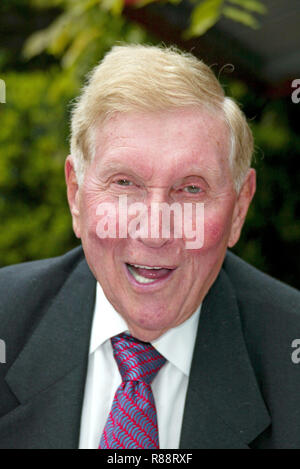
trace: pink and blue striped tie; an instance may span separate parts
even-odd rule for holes
[[[116,392],[110,413],[101,438],[99,449],[159,449],[159,444],[156,411],[153,395],[150,385],[152,381],[166,360],[154,348],[151,344],[140,341],[125,333],[111,339],[114,356],[119,368],[120,373],[122,377],[122,382]]]

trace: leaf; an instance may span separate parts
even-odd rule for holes
[[[71,45],[67,51],[64,55],[62,59],[62,64],[65,69],[72,66],[80,55],[88,46],[92,41],[97,39],[97,38],[101,37],[101,31],[98,29],[94,29],[90,28],[92,29],[83,30],[81,34],[80,34],[73,40]]]
[[[259,24],[255,17],[251,14],[245,11],[232,7],[224,7],[223,12],[224,16],[225,16],[233,20],[241,23],[254,29],[258,29],[260,25]]]
[[[79,16],[83,14],[88,10],[92,8],[96,5],[100,6],[101,0],[72,0],[72,2],[68,7],[68,11],[72,11],[72,15],[77,16]]]
[[[115,15],[119,15],[122,13],[124,5],[124,0],[100,0],[99,5],[104,9],[111,12],[111,13]]]
[[[30,36],[25,43],[23,50],[23,56],[27,59],[29,59],[43,52],[48,45],[49,42],[48,37],[48,32],[44,30],[35,33]]]
[[[228,0],[230,3],[238,5],[242,7],[251,11],[256,12],[262,14],[266,14],[268,10],[267,8],[261,1],[257,0]]]
[[[221,15],[221,7],[223,3],[223,0],[205,0],[195,7],[192,13],[191,18],[191,24],[188,30],[184,34],[184,39],[189,39],[190,37],[202,35],[217,22]]]
[[[44,30],[39,31],[30,36],[28,40],[25,43],[23,51],[24,56],[29,59],[47,49],[51,49],[51,53],[55,54],[60,53],[63,51],[69,40],[69,32],[71,20],[69,13],[64,13],[57,18],[49,27]]]

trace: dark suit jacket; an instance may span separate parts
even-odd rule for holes
[[[229,252],[219,275],[203,302],[187,394],[180,444],[181,449],[211,448],[300,448],[300,366],[292,362],[292,341],[300,337],[299,292],[265,275]],[[96,282],[88,267],[81,246],[61,257],[28,263],[0,269],[0,338],[6,342],[7,364],[0,364],[0,448],[78,448],[81,413],[85,383]]]

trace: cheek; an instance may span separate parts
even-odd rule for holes
[[[117,202],[112,198],[103,196],[96,198],[88,197],[82,199],[81,212],[81,222],[82,240],[87,251],[88,249],[93,258],[92,261],[100,257],[103,261],[107,260],[115,255],[120,255],[127,241],[128,240],[118,236],[119,232],[119,215],[118,211],[119,207]]]
[[[97,194],[97,198],[91,193],[85,193],[81,200],[80,211],[81,227],[85,233],[92,237],[97,237],[97,226],[102,224],[103,228],[107,226],[111,228],[114,226],[115,220],[115,215],[116,209],[114,201],[107,197],[102,194]]]
[[[192,240],[201,240],[199,248],[197,247],[197,243],[194,244],[193,250],[198,251],[200,255],[212,249],[215,249],[221,246],[227,245],[228,237],[230,233],[230,221],[231,219],[230,214],[224,213],[224,209],[222,214],[219,210],[219,213],[204,211],[204,216],[198,219],[197,224],[193,217],[193,235]],[[185,237],[185,241],[186,245],[192,239]],[[189,250],[192,248],[186,248]],[[192,246],[191,242],[190,246]]]
[[[229,238],[231,222],[230,223],[231,218],[229,214],[227,215],[223,213],[222,215],[218,213],[218,216],[210,216],[207,214],[204,225],[204,242],[202,250],[204,251],[208,251],[212,249],[222,248],[225,246],[227,247],[228,238]]]
[[[229,232],[228,223],[221,218],[217,219],[215,217],[211,218],[206,217],[204,228],[204,239],[203,246],[199,249],[187,249],[186,253],[189,267],[194,276],[202,272],[204,276],[207,276],[210,272],[214,270],[220,259],[222,259],[227,247]]]
[[[224,238],[225,230],[224,222],[212,220],[207,222],[205,225],[205,232],[204,245],[208,247],[209,247],[220,244]]]
[[[204,234],[205,232],[204,244],[207,248],[214,247],[225,244],[227,247],[227,242],[230,234],[234,204],[229,200],[224,203],[220,204],[214,208],[207,207],[205,213]]]

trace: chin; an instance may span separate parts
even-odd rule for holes
[[[151,333],[158,332],[162,333],[169,329],[175,327],[175,317],[173,321],[169,318],[159,317],[155,311],[151,312],[153,313],[149,312],[145,315],[141,316],[140,314],[135,316],[131,316],[126,318],[125,319],[129,326],[134,330],[144,331],[146,335],[146,333]],[[164,313],[166,312],[164,308]]]

